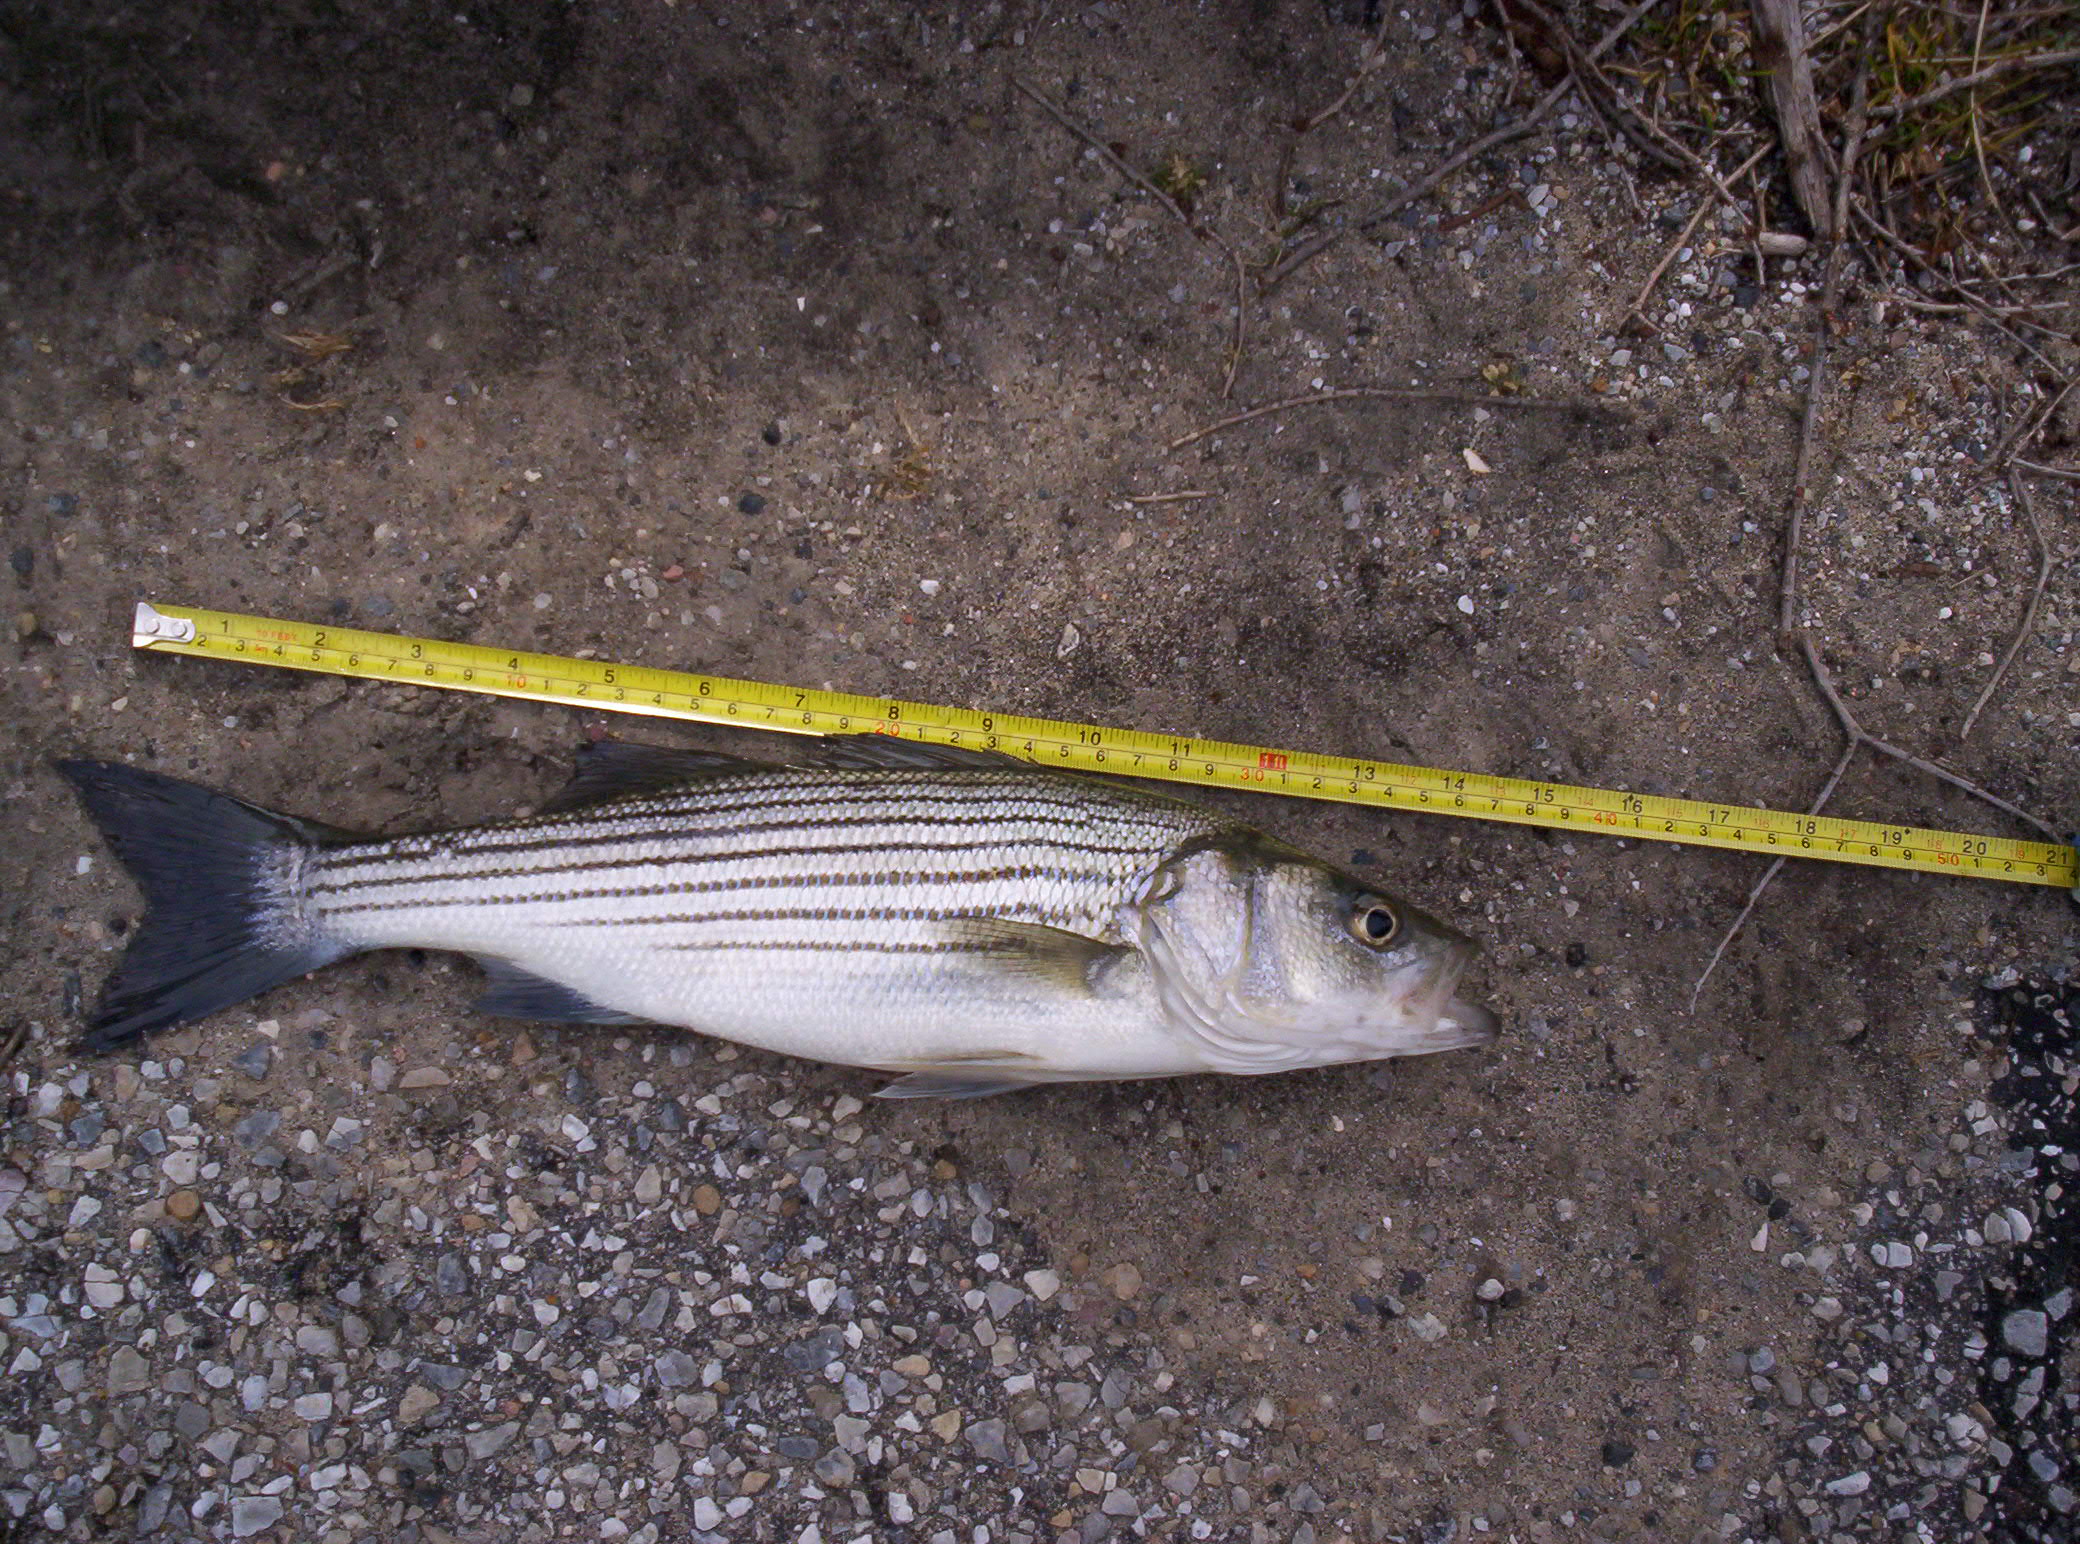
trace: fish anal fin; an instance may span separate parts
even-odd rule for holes
[[[763,769],[770,764],[710,751],[605,740],[580,747],[570,781],[539,808],[542,814],[564,813],[608,800],[676,788],[703,778]]]
[[[949,918],[944,926],[949,944],[989,958],[990,967],[1031,981],[1042,982],[1082,995],[1095,995],[1106,970],[1135,952],[1127,946],[1107,943],[1068,930],[991,916],[980,915]]]
[[[876,1090],[874,1097],[885,1099],[938,1099],[979,1098],[1018,1090],[1034,1086],[1034,1082],[979,1068],[968,1070],[953,1067],[943,1070],[936,1069],[915,1071]]]
[[[628,1025],[650,1022],[640,1017],[596,1003],[571,987],[540,977],[502,960],[480,959],[491,981],[490,989],[472,1005],[479,1011],[497,1016],[551,1022]]]

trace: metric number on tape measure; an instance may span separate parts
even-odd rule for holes
[[[198,609],[139,604],[132,642],[143,648],[637,714],[709,721],[811,735],[870,733],[1003,753],[1040,765],[1729,849],[2071,888],[2080,874],[2071,846],[1630,793],[1626,791],[1386,763],[661,669]]]

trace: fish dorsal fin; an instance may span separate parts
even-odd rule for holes
[[[824,738],[800,758],[803,765],[839,770],[1000,770],[1008,768],[1030,769],[1032,764],[999,752],[900,739],[890,735],[852,734]]]
[[[988,956],[991,970],[1087,996],[1096,995],[1108,970],[1135,952],[1126,946],[1106,943],[1069,930],[990,916],[977,915],[949,918],[944,925],[946,940],[957,948]]]
[[[772,764],[705,750],[653,746],[610,740],[583,745],[577,753],[573,775],[567,785],[540,807],[539,814],[563,813],[607,800],[675,788],[703,778],[766,769]]]

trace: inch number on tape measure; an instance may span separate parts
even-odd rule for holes
[[[144,649],[629,713],[813,735],[873,733],[1007,754],[1040,765],[1753,852],[2071,888],[2080,876],[2080,862],[2071,846],[1366,760],[607,662],[193,608],[138,603],[132,644]]]

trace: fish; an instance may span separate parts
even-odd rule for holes
[[[608,740],[581,749],[571,783],[531,815],[473,827],[391,837],[361,836],[130,764],[79,759],[55,763],[143,894],[147,908],[102,991],[82,1044],[95,1051],[219,1012],[353,954],[404,947],[472,955],[490,978],[477,1009],[497,1016],[571,1024],[662,1024],[791,1056],[895,1074],[882,1097],[978,1097],[1042,1084],[1214,1074],[1254,1075],[1482,1046],[1498,1033],[1495,1015],[1454,995],[1476,949],[1471,939],[1370,883],[1204,807],[1116,779],[1038,768],[1001,755],[866,734],[832,738],[791,764]]]

